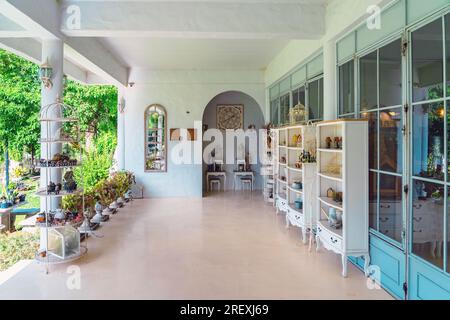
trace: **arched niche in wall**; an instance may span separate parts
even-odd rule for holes
[[[158,104],[152,104],[146,108],[144,117],[145,125],[145,163],[144,161],[145,168],[145,172],[167,172],[167,114],[165,108]]]

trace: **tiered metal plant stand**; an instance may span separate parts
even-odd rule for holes
[[[45,178],[44,186],[41,185],[36,194],[45,199],[45,221],[40,223],[36,222],[36,227],[40,228],[40,248],[36,255],[36,260],[40,263],[45,264],[46,273],[48,273],[49,265],[54,264],[67,263],[75,260],[87,253],[87,240],[82,246],[80,241],[81,235],[78,229],[85,218],[84,211],[85,207],[84,200],[84,191],[80,186],[75,190],[69,190],[61,187],[64,185],[62,172],[60,177],[53,169],[60,169],[65,172],[81,165],[82,159],[82,151],[80,147],[79,158],[77,161],[67,159],[55,162],[52,158],[54,154],[54,149],[60,146],[60,151],[62,155],[63,146],[69,144],[77,144],[80,146],[79,138],[79,124],[78,118],[64,117],[68,114],[73,114],[73,108],[65,104],[59,101],[46,106],[42,109],[40,114],[41,132],[47,134],[40,141],[41,144],[45,144],[45,152],[41,156],[42,160],[37,163],[37,167],[41,168],[41,178],[43,174]],[[54,224],[52,219],[57,212],[61,213],[61,203],[64,196],[80,194],[82,198],[82,219],[71,221],[66,220],[62,223]],[[63,127],[69,123],[76,127],[76,138],[69,137],[68,135],[64,134]],[[56,192],[48,190],[48,186],[51,182],[58,185]]]

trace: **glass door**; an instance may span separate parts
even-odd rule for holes
[[[369,190],[369,224],[372,231],[387,241],[398,247],[403,249],[403,206],[403,161],[403,128],[404,124],[402,95],[402,64],[401,39],[397,39],[378,49],[367,54],[359,59],[359,65],[360,91],[359,95],[360,117],[369,119],[369,179],[370,183]]]
[[[409,184],[410,188],[408,230],[408,249],[409,297],[413,299],[434,298],[450,298],[450,283],[448,259],[449,229],[449,205],[450,169],[449,165],[450,121],[450,14],[441,17],[410,30],[409,35],[410,40],[409,61],[409,98],[411,109],[409,120],[411,125],[410,140],[410,155],[411,163]]]

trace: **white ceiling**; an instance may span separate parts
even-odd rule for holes
[[[264,69],[275,56],[288,44],[289,40],[283,39],[202,39],[126,38],[99,38],[103,45],[127,67],[139,67],[155,69]]]

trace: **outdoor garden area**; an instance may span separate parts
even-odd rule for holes
[[[0,208],[7,208],[17,203],[21,203],[17,210],[40,209],[40,197],[35,194],[39,186],[40,170],[37,165],[41,158],[41,147],[39,141],[41,134],[41,125],[39,120],[41,108],[41,82],[39,76],[39,66],[4,50],[0,50]],[[75,151],[81,154],[83,160],[72,172],[74,183],[84,188],[83,196],[77,192],[64,198],[62,204],[64,210],[83,214],[85,210],[94,211],[94,204],[98,201],[107,205],[128,190],[133,176],[125,171],[112,173],[114,165],[113,155],[116,147],[117,103],[117,90],[114,86],[84,85],[65,78],[64,94],[63,99],[64,103],[73,107],[71,111],[77,113],[79,137],[76,144],[69,144],[63,147],[62,154],[58,155],[58,160],[70,156]],[[39,245],[39,232],[22,231],[21,223],[27,215],[15,215],[9,230],[0,234],[0,273],[22,259],[34,259]]]

